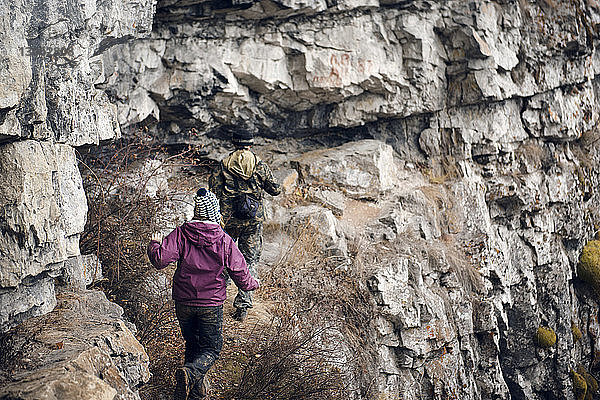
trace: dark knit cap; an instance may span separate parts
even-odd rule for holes
[[[218,223],[220,222],[221,218],[219,202],[214,193],[204,188],[200,188],[197,192],[194,198],[195,205],[194,210],[194,219],[202,221],[206,220]]]
[[[239,147],[252,146],[254,143],[254,134],[249,130],[245,128],[240,128],[232,131],[232,142],[234,146]]]

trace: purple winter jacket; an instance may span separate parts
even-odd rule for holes
[[[152,239],[148,245],[147,252],[150,260],[154,267],[161,269],[174,261],[179,261],[173,279],[173,289],[172,293],[174,301],[191,306],[217,306],[223,304],[226,298],[226,280],[222,272],[226,269],[236,285],[244,291],[250,291],[258,288],[259,284],[250,274],[245,259],[230,236],[226,234],[219,225],[195,221],[185,223],[171,232],[160,244]]]

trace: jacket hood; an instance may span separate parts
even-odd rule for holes
[[[223,237],[225,233],[219,225],[200,222],[187,222],[182,225],[182,232],[195,246],[209,246],[213,244]]]
[[[255,154],[248,150],[243,149],[241,150],[237,150],[228,156],[223,162],[225,168],[229,171],[241,177],[242,179],[247,180],[251,177],[255,170],[256,166],[260,160]]]

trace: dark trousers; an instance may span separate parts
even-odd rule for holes
[[[201,379],[215,362],[221,352],[223,343],[222,331],[223,313],[223,306],[209,306],[205,307],[193,306],[187,306],[182,304],[176,303],[176,313],[178,320],[185,342],[185,362],[184,366],[190,369],[195,379]]]

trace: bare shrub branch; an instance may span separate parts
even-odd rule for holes
[[[303,323],[291,313],[282,307],[270,322],[253,332],[242,347],[245,351],[245,356],[241,361],[242,367],[238,375],[234,378],[235,385],[223,394],[223,399],[268,399],[277,400],[308,399],[323,400],[348,399],[344,370],[346,365],[339,356],[344,352],[339,342],[331,341],[335,336],[335,328],[318,324],[308,325]]]

